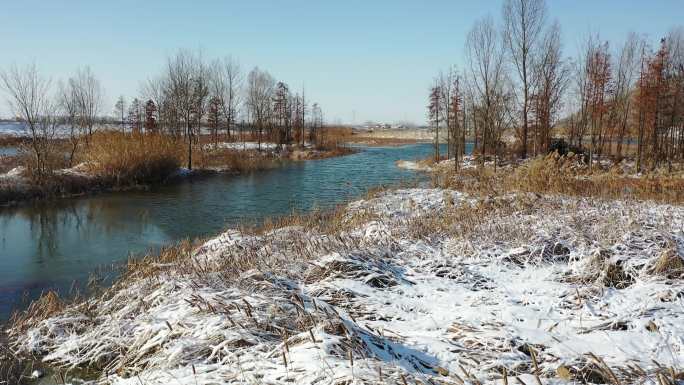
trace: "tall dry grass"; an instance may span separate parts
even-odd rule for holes
[[[167,136],[156,134],[131,134],[116,132],[100,132],[93,135],[83,157],[93,174],[116,185],[161,182],[178,170],[183,159],[183,144]]]
[[[514,163],[495,169],[488,167],[466,168],[456,172],[450,168],[439,170],[432,180],[437,186],[455,189],[483,196],[500,195],[513,192],[530,192],[542,194],[559,194],[575,196],[597,197],[609,199],[626,199],[649,200],[665,203],[684,203],[684,175],[680,172],[660,172],[641,175],[630,174],[619,167],[595,167],[591,171],[577,155],[561,156],[554,153],[520,163]]]
[[[261,153],[255,150],[239,151],[228,149],[215,149],[203,150],[199,149],[193,156],[193,167],[204,169],[209,169],[229,171],[240,173],[246,173],[274,168],[279,166],[282,162],[282,160],[270,154]]]

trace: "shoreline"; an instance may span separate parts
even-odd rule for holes
[[[555,384],[560,379],[606,383],[615,375],[621,383],[636,383],[661,373],[678,359],[659,349],[662,337],[684,332],[674,320],[680,315],[675,292],[684,287],[677,271],[662,264],[677,252],[677,231],[684,223],[684,207],[642,202],[521,193],[484,199],[449,189],[413,189],[387,190],[349,204],[322,219],[303,218],[252,233],[229,230],[194,247],[185,244],[129,265],[129,273],[101,296],[69,307],[46,301],[27,314],[11,335],[12,345],[21,351],[39,354],[58,366],[82,366],[104,352],[114,356],[102,370],[117,373],[107,377],[112,384],[127,384],[139,377],[147,384],[210,382],[229,377],[238,383],[258,378],[276,383],[309,383],[321,378],[374,380],[380,369],[386,381],[444,381],[466,376],[471,383],[502,381],[501,367],[505,367],[511,382],[517,376],[529,384],[538,379]],[[638,364],[644,374],[624,371],[627,364]],[[42,307],[54,309],[48,313],[34,313]],[[607,334],[614,343],[603,343]],[[59,330],[78,330],[74,335]],[[114,346],[127,347],[119,353]]]
[[[33,184],[25,179],[10,181],[12,170],[5,174],[0,174],[0,198],[3,194],[15,197],[21,195],[22,199],[9,199],[0,201],[0,209],[56,199],[68,199],[107,193],[114,193],[132,191],[144,191],[155,187],[185,182],[197,178],[202,178],[217,175],[240,175],[278,167],[284,162],[300,162],[325,159],[335,157],[351,155],[359,151],[350,147],[340,147],[330,150],[295,149],[284,156],[277,155],[268,160],[269,164],[257,164],[254,169],[239,170],[220,165],[191,169],[179,168],[172,174],[157,182],[126,184],[118,184],[95,175],[90,175],[75,167],[71,169],[58,170],[53,177],[57,181],[51,182],[49,186],[43,187]],[[72,192],[59,192],[65,189],[76,189]],[[269,154],[268,150],[263,150],[258,154]]]

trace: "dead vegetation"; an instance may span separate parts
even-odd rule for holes
[[[523,162],[508,162],[499,166],[495,169],[490,165],[486,167],[462,167],[458,172],[452,171],[453,163],[441,164],[434,178],[436,185],[483,196],[492,196],[515,192],[530,192],[542,194],[559,194],[575,196],[588,196],[609,199],[623,199],[652,200],[665,203],[684,203],[684,175],[683,171],[661,169],[645,174],[634,174],[633,163],[626,161],[617,163],[607,162],[601,167],[597,164],[591,171],[578,155],[560,156],[554,153]]]
[[[182,158],[182,145],[169,137],[156,134],[123,134],[116,132],[100,132],[93,135],[87,148],[82,156],[91,174],[117,185],[126,184],[137,184],[163,181],[179,169]]]

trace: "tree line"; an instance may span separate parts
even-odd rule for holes
[[[587,152],[591,166],[597,157],[608,156],[621,158],[627,154],[627,147],[635,147],[637,167],[640,171],[647,165],[652,168],[684,159],[684,28],[673,28],[654,48],[645,36],[630,32],[623,43],[615,48],[597,34],[587,35],[576,58],[564,57],[561,39],[561,25],[556,21],[550,23],[546,2],[542,0],[506,0],[503,5],[499,24],[489,15],[475,22],[466,39],[464,67],[460,70],[454,67],[439,72],[430,88],[428,102],[428,118],[435,131],[435,157],[439,158],[439,127],[446,130],[449,157],[459,158],[464,154],[466,136],[472,139],[483,164],[486,156],[493,156],[495,164],[504,151],[523,158],[549,152],[554,136],[563,136],[573,145]]]
[[[238,61],[230,57],[205,61],[201,54],[186,50],[181,50],[167,60],[166,66],[158,76],[147,80],[142,87],[143,102],[139,98],[132,99],[127,113],[123,96],[119,98],[115,106],[123,128],[128,124],[133,131],[161,132],[177,138],[184,138],[188,144],[188,168],[191,167],[193,145],[204,128],[208,129],[214,143],[218,144],[219,136],[223,135],[227,140],[235,140],[234,135],[239,134],[244,141],[245,133],[258,142],[259,149],[263,141],[275,142],[278,146],[296,144],[304,146],[307,141],[315,143],[320,136],[318,132],[323,126],[322,110],[316,102],[309,107],[304,91],[293,93],[285,82],[276,80],[268,71],[255,67],[245,76]]]
[[[220,135],[229,141],[237,140],[236,135],[258,141],[259,149],[264,141],[274,142],[279,146],[296,144],[303,146],[308,142],[315,144],[321,140],[324,122],[322,109],[318,103],[309,104],[303,91],[294,93],[285,82],[278,81],[266,71],[256,66],[245,76],[237,60],[229,57],[207,61],[200,52],[181,50],[170,56],[160,74],[141,83],[140,97],[135,97],[128,104],[123,96],[118,98],[114,107],[115,120],[121,131],[136,133],[154,133],[167,135],[187,143],[187,167],[192,168],[193,149],[203,132],[208,131],[214,144],[218,143]],[[67,135],[69,144],[68,166],[73,166],[75,153],[79,146],[87,145],[97,123],[102,121],[104,89],[89,67],[81,68],[71,77],[54,85],[52,80],[40,74],[34,63],[24,67],[14,66],[5,71],[0,71],[0,84],[7,93],[11,112],[23,122],[30,140],[32,172],[38,176],[49,173],[55,157],[62,156],[61,151],[55,151],[55,139]]]

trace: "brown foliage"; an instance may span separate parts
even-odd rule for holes
[[[117,132],[101,132],[94,134],[84,156],[93,174],[117,185],[156,182],[162,182],[180,167],[183,151],[180,143],[166,136],[155,134],[129,134]]]
[[[505,194],[511,192],[530,192],[544,194],[561,194],[577,196],[589,196],[616,199],[630,199],[651,200],[668,203],[684,203],[684,178],[678,173],[654,173],[639,177],[626,174],[617,167],[603,169],[596,167],[591,173],[578,156],[573,154],[563,157],[554,153],[544,157],[539,157],[529,161],[500,168],[497,172],[489,168],[469,168],[457,173],[449,171],[442,171],[435,180],[439,185],[486,196]]]

